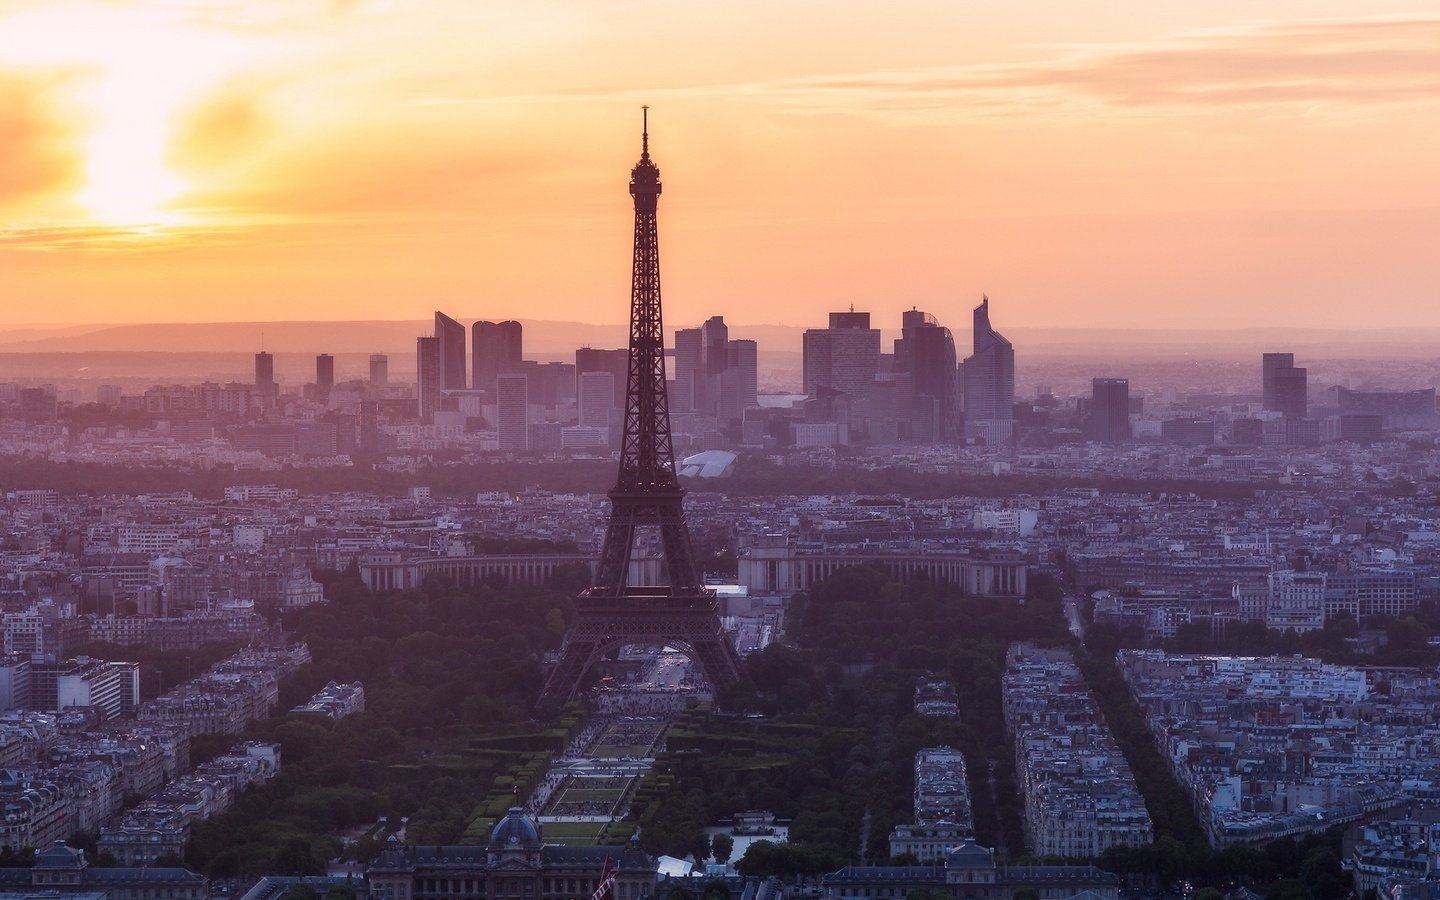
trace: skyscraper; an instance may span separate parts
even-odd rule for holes
[[[1014,383],[1014,352],[1012,344],[992,327],[989,320],[988,295],[974,311],[974,353],[965,360],[963,368],[964,425],[966,437],[983,441],[987,445],[1008,445],[1013,438]]]
[[[703,386],[696,383],[702,378],[702,332],[700,327],[676,330],[674,351],[675,363],[675,390],[670,406],[672,412],[688,413],[697,412],[702,401]]]
[[[276,395],[276,388],[274,377],[273,355],[264,351],[255,354],[254,360],[256,391],[262,401],[268,404],[274,400]]]
[[[524,373],[502,373],[497,376],[496,386],[497,404],[497,433],[498,449],[505,451],[522,451],[528,449],[528,396],[529,376]]]
[[[587,371],[577,375],[579,380],[577,401],[578,413],[578,424],[586,427],[609,428],[611,423],[611,412],[618,408],[614,399],[614,389],[615,379],[612,373],[601,371]]]
[[[729,337],[728,327],[721,316],[711,316],[702,325],[701,362],[704,386],[699,402],[701,414],[717,416],[721,390],[720,379],[728,366],[729,355],[728,351]]]
[[[1276,369],[1274,383],[1276,408],[1286,419],[1304,419],[1308,412],[1308,370],[1302,366]]]
[[[440,340],[435,337],[419,337],[417,341],[417,414],[422,421],[431,421],[435,412],[440,408],[441,377]]]
[[[1275,372],[1281,368],[1292,368],[1294,364],[1294,353],[1262,353],[1262,408],[1266,410],[1277,410],[1276,397]]]
[[[595,372],[603,372],[612,375],[613,401],[617,408],[623,406],[628,375],[629,357],[629,349],[600,349],[588,348],[577,348],[575,358],[575,370],[577,398],[584,374]]]
[[[380,444],[379,433],[379,403],[373,400],[364,400],[359,403],[358,410],[358,445],[361,452],[367,455],[373,455],[379,452]]]
[[[745,410],[758,405],[758,347],[754,340],[731,340],[727,342],[727,364],[718,379],[719,387],[719,396],[717,400],[717,416],[723,424],[733,424],[742,421]]]
[[[496,387],[496,377],[503,372],[512,372],[519,369],[523,358],[523,332],[521,323],[514,321],[493,322],[487,321],[476,321],[472,327],[472,388],[487,390]]]
[[[1129,416],[1129,390],[1128,379],[1118,378],[1093,378],[1092,383],[1092,394],[1088,432],[1091,439],[1102,443],[1118,443],[1129,439],[1131,435]]]
[[[1306,368],[1294,366],[1294,353],[1264,353],[1262,357],[1262,396],[1264,409],[1281,413],[1286,418],[1304,419],[1308,411],[1308,372]]]
[[[371,354],[369,358],[369,380],[372,386],[379,387],[385,387],[388,383],[388,356],[384,354]]]
[[[809,329],[803,335],[803,380],[805,393],[818,397],[822,389],[843,393],[857,401],[869,396],[879,371],[880,331],[870,327],[870,313],[851,311],[845,312],[831,312],[828,329]]]
[[[953,441],[957,435],[959,420],[959,401],[957,356],[953,336],[947,327],[940,326],[934,316],[913,308],[902,315],[902,337],[895,342],[894,371],[911,375],[910,402],[911,437],[916,440],[944,442]]]
[[[434,335],[439,343],[440,389],[445,390],[464,390],[468,385],[466,374],[466,334],[465,327],[457,321],[438,311],[434,315]]]
[[[316,358],[316,400],[322,404],[328,404],[334,385],[334,357],[330,354],[319,354]]]

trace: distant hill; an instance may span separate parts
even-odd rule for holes
[[[0,352],[172,351],[182,347],[187,352],[255,352],[263,348],[275,353],[414,353],[416,337],[431,333],[430,320],[394,321],[312,321],[274,322],[174,323],[95,326],[87,330],[57,329],[53,333],[31,328],[15,334],[0,329]],[[624,326],[530,320],[524,320],[526,351],[553,353],[572,350],[579,345],[620,346],[627,336]]]
[[[413,377],[415,337],[430,333],[429,320],[325,321],[133,324],[0,329],[0,379],[69,378],[185,378],[249,379],[253,372],[253,353],[262,347],[276,354],[277,376],[290,379],[313,377],[313,356],[323,351],[336,355],[338,377],[361,377],[368,353],[388,353],[392,373],[399,378]],[[1440,358],[1440,328],[1331,330],[1310,328],[1271,328],[1191,330],[1013,327],[998,325],[1016,347],[1020,362],[1147,362],[1193,360],[1248,361],[1265,351],[1293,351],[1300,360],[1370,359],[1375,360],[1430,360]],[[577,347],[623,348],[628,340],[626,325],[523,319],[525,356],[543,361],[571,360]],[[792,370],[798,378],[803,327],[731,324],[730,336],[759,342],[762,370]],[[952,326],[960,359],[968,354],[970,329]],[[899,331],[884,329],[881,342],[887,351]],[[667,339],[677,327],[690,327],[696,323],[669,322]]]

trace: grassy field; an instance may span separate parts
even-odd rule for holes
[[[551,843],[575,845],[595,844],[608,823],[572,822],[547,822],[542,825],[544,841]]]
[[[598,789],[570,788],[565,791],[558,802],[589,802],[611,800],[617,800],[623,791],[617,791],[613,789]]]

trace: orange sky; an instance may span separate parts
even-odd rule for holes
[[[1440,325],[1440,16],[1433,2],[1028,0],[1003,3],[728,0],[526,0],[0,0],[0,324],[348,318],[417,319],[440,307],[460,318],[518,316],[616,323],[626,315],[631,230],[626,178],[638,151],[639,105],[652,105],[653,148],[666,188],[661,207],[662,268],[669,325],[723,313],[733,323],[811,324],[852,302],[890,327],[913,304],[962,329],[981,291],[993,297],[996,326]]]

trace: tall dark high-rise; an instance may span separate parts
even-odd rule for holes
[[[440,340],[435,337],[419,337],[417,341],[417,414],[421,420],[428,422],[432,420],[434,413],[440,409],[440,397],[442,386],[440,351]]]
[[[898,373],[909,373],[911,377],[911,436],[914,440],[945,442],[953,441],[958,435],[960,414],[957,357],[953,336],[948,328],[942,327],[934,316],[912,308],[902,314],[902,337],[895,342],[894,370]]]
[[[274,400],[276,396],[276,385],[274,379],[274,370],[273,355],[268,352],[262,351],[255,354],[254,361],[256,392],[263,401],[268,403]]]
[[[1278,369],[1275,374],[1276,409],[1287,419],[1305,419],[1308,412],[1308,370],[1303,367],[1292,367]]]
[[[578,397],[580,379],[587,373],[604,372],[612,375],[614,390],[614,405],[623,408],[629,365],[629,351],[625,349],[598,349],[589,347],[576,349],[575,360],[576,392]]]
[[[711,685],[720,688],[742,678],[738,657],[724,632],[715,594],[704,586],[683,514],[683,493],[676,476],[668,406],[663,335],[656,212],[661,186],[658,169],[650,158],[646,128],[640,161],[633,169],[629,188],[635,208],[629,359],[619,474],[610,494],[612,509],[594,585],[581,594],[558,661],[543,690],[540,703],[552,706],[574,697],[590,667],[615,648],[636,643],[685,647]],[[664,585],[629,585],[631,566],[640,529],[655,530],[663,557]]]
[[[716,415],[722,424],[732,425],[743,421],[744,410],[758,406],[758,346],[754,340],[737,339],[728,341],[726,347],[727,364],[718,377],[718,397],[716,403]]]
[[[866,398],[872,390],[879,371],[880,349],[880,330],[871,328],[869,312],[830,312],[828,329],[810,329],[804,332],[802,348],[803,390],[811,397],[819,396],[823,389],[845,394],[855,400]]]
[[[1294,364],[1294,353],[1269,352],[1262,354],[1262,408],[1266,410],[1274,410],[1278,409],[1276,402],[1275,372],[1282,368],[1292,368]]]
[[[1015,352],[1011,343],[992,327],[989,318],[988,295],[974,311],[973,354],[965,360],[963,367],[964,424],[966,437],[983,441],[987,445],[1007,445],[1013,440]]]
[[[384,354],[371,354],[369,358],[369,380],[372,386],[379,387],[385,387],[388,383],[388,356]]]
[[[524,372],[502,373],[497,376],[497,437],[498,449],[505,451],[520,451],[528,449],[529,376]]]
[[[334,357],[330,354],[319,354],[316,358],[316,400],[322,404],[328,404],[334,385]]]
[[[1092,383],[1092,393],[1088,433],[1092,440],[1105,443],[1116,443],[1128,440],[1131,436],[1129,413],[1130,407],[1128,378],[1093,378]]]
[[[1308,411],[1308,369],[1294,366],[1294,353],[1263,353],[1262,358],[1262,397],[1264,409],[1280,413],[1286,418],[1304,419]]]
[[[442,312],[436,311],[434,315],[434,335],[439,344],[440,386],[442,390],[464,390],[468,385],[466,374],[466,330],[462,324]]]
[[[675,365],[675,395],[672,399],[671,411],[685,413],[698,412],[703,399],[702,332],[700,327],[676,330],[674,347]]]
[[[599,371],[586,371],[577,375],[578,383],[576,405],[579,425],[585,427],[609,428],[611,424],[611,412],[617,408],[614,402],[614,377],[611,372]]]
[[[511,320],[501,322],[477,321],[472,326],[472,388],[490,390],[495,388],[497,376],[501,373],[519,371],[523,358],[523,329],[521,323]]]
[[[703,407],[701,411],[707,415],[715,415],[719,400],[720,387],[719,381],[728,364],[729,330],[722,316],[712,316],[701,325],[701,362],[705,387],[702,401]]]
[[[358,445],[361,452],[367,455],[373,455],[378,453],[380,448],[379,411],[379,402],[372,400],[364,400],[358,404]]]

